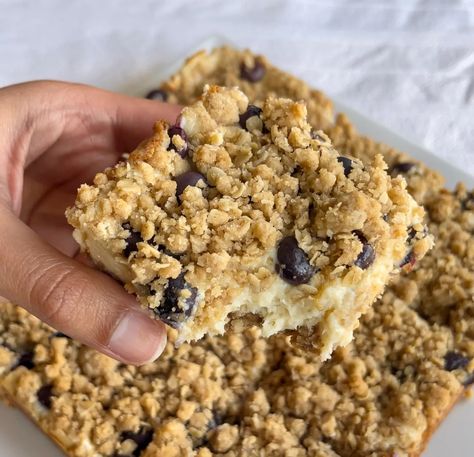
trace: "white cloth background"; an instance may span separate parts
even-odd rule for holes
[[[275,1],[176,0],[170,1],[140,0],[52,0],[22,1],[0,0],[0,85],[31,79],[50,78],[80,81],[115,90],[138,94],[148,89],[143,85],[159,67],[186,53],[210,35],[221,34],[236,43],[266,54],[273,62],[299,76],[356,109],[474,174],[474,1],[450,0],[377,0]]]

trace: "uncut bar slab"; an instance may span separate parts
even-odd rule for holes
[[[211,52],[201,51],[188,58],[185,63],[179,71],[162,84],[159,90],[161,100],[188,105],[194,102],[201,96],[204,86],[208,84],[231,87],[238,87],[248,96],[252,103],[256,101],[262,102],[269,96],[274,96],[288,98],[295,100],[305,100],[308,108],[308,120],[314,128],[324,130],[334,123],[334,114],[332,101],[320,91],[312,88],[302,80],[272,65],[265,56],[255,54],[248,50],[238,50],[228,46],[215,49]],[[155,91],[151,91],[151,99]]]
[[[218,337],[207,337],[194,344],[184,344],[175,349],[176,331],[170,330],[167,348],[159,361],[140,367],[122,365],[53,331],[22,309],[10,304],[2,304],[0,323],[0,389],[19,406],[72,457],[140,455],[147,457],[180,451],[180,455],[204,457],[214,456],[279,455],[347,457],[373,455],[379,457],[419,457],[436,428],[474,378],[473,311],[472,294],[474,251],[469,236],[474,225],[474,211],[469,192],[460,185],[455,192],[443,191],[427,205],[429,229],[437,234],[437,243],[413,271],[395,283],[363,318],[350,346],[336,350],[331,360],[321,363],[309,353],[291,346],[283,335],[265,339],[256,327]],[[449,289],[453,289],[449,301],[443,300]]]
[[[383,456],[414,456],[419,454],[430,434],[465,389],[458,379],[459,372],[445,369],[445,356],[455,349],[450,330],[433,326],[422,319],[401,300],[389,294],[371,310],[356,332],[354,341],[346,348],[337,350],[330,361],[321,364],[309,353],[290,346],[286,337],[278,335],[270,339],[262,338],[260,329],[253,328],[219,337],[207,337],[193,345],[184,343],[177,351],[173,345],[177,331],[169,330],[170,341],[162,357],[156,362],[140,367],[126,366],[66,338],[57,336],[34,318],[10,304],[2,307],[2,345],[8,340],[9,344],[0,348],[0,387],[50,436],[72,457],[139,455],[145,457],[180,451],[179,455],[205,457],[216,455],[238,456],[251,455]],[[18,363],[24,350],[33,350],[32,364],[27,367]]]
[[[406,256],[419,261],[432,244],[423,223],[424,212],[406,191],[403,178],[390,178],[379,155],[369,165],[340,155],[322,132],[314,132],[307,121],[305,104],[287,99],[268,98],[261,107],[249,105],[247,97],[240,90],[209,86],[200,101],[182,111],[178,125],[171,127],[159,122],[153,137],[131,154],[129,160],[96,176],[94,186],[81,186],[75,206],[66,213],[81,247],[102,267],[123,281],[156,316],[179,330],[179,341],[197,340],[206,334],[222,334],[230,318],[258,320],[266,337],[279,332],[318,328],[310,345],[326,360],[336,346],[348,344],[360,316],[382,292],[391,274],[407,266]]]

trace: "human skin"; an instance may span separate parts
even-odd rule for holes
[[[173,123],[179,112],[179,107],[164,103],[125,96],[83,85],[50,81],[40,81],[9,86],[0,90],[0,295],[22,306],[48,324],[70,336],[108,355],[126,363],[141,364],[154,360],[161,354],[166,342],[165,325],[149,318],[139,307],[134,297],[126,293],[122,286],[105,274],[93,268],[79,252],[64,215],[65,208],[74,202],[76,191],[80,184],[91,181],[95,173],[116,163],[122,153],[129,152],[142,140],[151,134],[153,123],[160,118]]]

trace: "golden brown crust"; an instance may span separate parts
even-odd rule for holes
[[[20,403],[15,400],[15,396],[10,394],[6,391],[0,386],[1,395],[0,397],[3,402],[10,407],[19,409],[31,422],[33,424],[38,427],[39,430],[55,445],[64,453],[64,455],[68,456],[68,451],[59,440],[58,440],[50,433],[46,430],[42,428],[39,422],[33,418],[29,411]]]
[[[443,421],[450,413],[459,401],[465,396],[465,392],[460,392],[459,397],[452,397],[452,404],[446,408],[443,414],[440,414],[438,420],[433,422],[425,431],[418,449],[412,452],[409,457],[418,457],[422,455],[426,448],[432,436],[436,431]]]

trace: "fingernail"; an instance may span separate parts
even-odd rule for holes
[[[166,344],[166,332],[164,326],[161,322],[155,321],[143,313],[135,311],[128,311],[122,315],[109,340],[108,349],[119,358],[128,363],[137,364],[142,364],[151,362],[157,358],[163,351]]]

